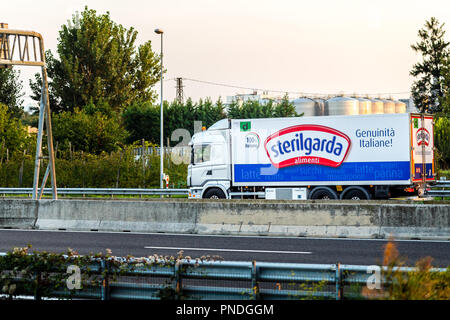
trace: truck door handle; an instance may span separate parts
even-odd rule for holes
[[[208,170],[206,174],[207,175],[212,175],[212,170]]]

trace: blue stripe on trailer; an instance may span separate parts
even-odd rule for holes
[[[324,166],[307,164],[288,167],[277,169],[270,164],[235,164],[234,167],[235,182],[284,182],[307,181],[379,181],[410,180],[410,161],[400,161],[398,162],[347,162],[336,168]]]

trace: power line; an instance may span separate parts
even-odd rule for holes
[[[225,87],[235,88],[239,89],[252,90],[265,91],[272,92],[285,93],[289,93],[289,92],[278,90],[270,90],[253,87],[246,87],[234,85],[227,84],[214,82],[210,81],[199,80],[195,79],[187,78],[183,78],[186,80],[196,82],[213,85]]]
[[[184,80],[189,81],[201,83],[205,84],[218,86],[238,89],[259,91],[268,92],[281,93],[290,94],[307,95],[316,96],[320,96],[339,95],[344,93],[336,93],[332,94],[328,93],[315,93],[305,92],[285,91],[281,90],[265,89],[254,87],[248,87],[235,85],[216,82],[210,81],[201,80],[189,78],[183,78]],[[409,94],[411,91],[405,91],[403,92],[398,92],[376,93],[372,93],[356,94],[358,95],[365,95],[369,96],[386,95]],[[350,93],[355,94],[357,93]]]

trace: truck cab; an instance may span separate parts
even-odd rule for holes
[[[206,130],[194,134],[189,144],[191,147],[191,160],[188,166],[187,185],[190,189],[189,198],[195,199],[204,198],[211,198],[216,199],[225,198],[229,198],[229,191],[231,178],[230,147],[229,119],[223,119],[216,123]]]

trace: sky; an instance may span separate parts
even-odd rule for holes
[[[163,29],[163,63],[167,72],[164,77],[163,90],[163,99],[171,101],[176,97],[175,78],[184,78],[184,97],[190,97],[195,101],[209,97],[214,101],[221,97],[224,102],[228,96],[253,92],[245,88],[264,89],[274,96],[289,91],[291,97],[306,94],[380,94],[384,97],[407,98],[413,79],[409,74],[412,66],[422,58],[411,49],[410,45],[418,41],[418,30],[433,16],[446,25],[446,41],[450,40],[450,0],[379,0],[375,1],[351,0],[317,0],[313,1],[295,0],[166,0],[162,1],[146,0],[119,1],[115,0],[73,0],[69,1],[51,0],[17,0],[3,2],[0,12],[0,22],[8,23],[10,29],[37,31],[44,37],[45,49],[49,49],[55,54],[61,27],[69,21],[74,13],[83,11],[85,6],[101,14],[109,12],[112,20],[126,28],[134,27],[138,32],[137,45],[150,40],[154,51],[159,54],[161,50],[161,37],[153,32],[157,28]],[[35,67],[19,67],[26,95],[24,104],[35,103],[27,97],[31,92],[27,83],[39,69]],[[207,84],[203,82],[223,84],[228,86]],[[158,84],[154,89],[159,93],[160,88]]]

